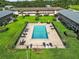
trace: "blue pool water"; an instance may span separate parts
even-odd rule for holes
[[[47,39],[48,38],[47,29],[46,31],[46,26],[43,26],[38,25],[34,26],[34,27],[32,35],[32,39]]]

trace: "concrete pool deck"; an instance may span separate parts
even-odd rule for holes
[[[50,22],[50,24],[44,23],[28,23],[26,27],[28,30],[29,31],[25,33],[27,33],[26,37],[20,37],[17,43],[15,48],[20,49],[26,49],[27,46],[31,46],[29,45],[32,44],[32,48],[65,48],[65,47],[62,42],[54,27]],[[32,39],[32,37],[33,29],[35,25],[45,25],[47,30],[48,35],[48,39]],[[24,45],[21,45],[19,44],[22,39],[26,40],[25,41]],[[43,42],[45,42],[46,46],[46,47],[43,46]],[[53,46],[52,47],[48,44],[51,43],[52,43]],[[51,26],[51,27],[50,28],[50,26]],[[52,28],[54,29],[51,29]],[[39,30],[40,30],[40,29],[39,28]]]

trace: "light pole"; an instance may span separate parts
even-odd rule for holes
[[[28,50],[30,46],[31,49],[31,46],[26,45],[27,50],[26,51],[27,55],[27,59],[32,59],[31,58],[31,50],[32,49]],[[29,51],[30,51],[30,52],[29,53]],[[30,55],[30,58],[29,57]]]
[[[29,58],[28,55],[29,57],[28,52],[28,48],[29,48],[26,44],[26,49],[27,59],[29,59]]]

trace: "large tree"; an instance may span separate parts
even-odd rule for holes
[[[45,7],[47,5],[57,6],[58,8],[58,6],[61,7],[68,8],[69,5],[76,4],[78,5],[79,4],[79,0],[37,0],[27,1],[29,0],[21,1],[11,2],[7,2],[4,0],[0,0],[0,7],[2,7],[6,5],[12,5],[16,7]]]

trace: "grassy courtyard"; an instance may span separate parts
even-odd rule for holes
[[[79,5],[71,5],[70,4],[69,9],[78,10],[79,10]]]
[[[43,16],[38,18],[40,19],[36,20],[35,21],[35,16],[30,16],[23,18],[28,22],[52,22],[52,21],[54,17],[48,16]]]
[[[6,27],[10,29],[9,30],[5,32],[0,33],[0,59],[27,59],[27,55],[26,51],[27,53],[28,51],[28,55],[29,57],[28,58],[31,59],[79,59],[79,55],[78,57],[79,53],[79,40],[76,39],[76,37],[69,36],[65,36],[64,33],[64,31],[70,32],[74,34],[76,34],[71,30],[70,30],[63,26],[65,25],[61,24],[61,22],[53,21],[54,17],[50,16],[47,16],[39,17],[39,20],[35,20],[35,17],[33,16],[28,16],[24,18],[22,17],[17,17],[17,21],[13,23],[7,25]],[[58,30],[58,31],[62,37],[62,40],[65,40],[67,45],[67,48],[63,49],[58,49],[60,48],[56,49],[58,48],[50,49],[43,49],[38,51],[28,50],[20,50],[12,49],[12,47],[16,41],[21,32],[26,24],[26,22],[53,22],[53,23]]]

